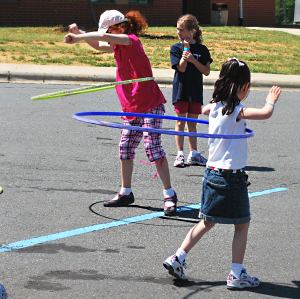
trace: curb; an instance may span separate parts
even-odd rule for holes
[[[13,73],[8,71],[7,73],[0,72],[0,81],[9,83],[29,81],[33,81],[37,83],[47,83],[60,81],[66,83],[90,83],[109,82],[115,82],[115,76],[88,75],[69,75],[60,74],[38,73],[31,73],[23,72]],[[263,81],[254,79],[250,82],[252,87],[270,87],[273,85],[277,85],[283,88],[300,88],[300,82],[285,81],[277,80],[267,80]],[[172,78],[164,77],[158,77],[154,75],[155,81],[159,84],[163,84],[172,85]],[[204,78],[203,83],[204,86],[213,86],[216,80],[217,79],[212,79]]]
[[[115,80],[115,76],[106,76],[106,77],[94,75],[68,75],[62,74],[44,73],[40,73],[30,72],[32,73],[24,72],[14,72],[8,71],[6,72],[0,72],[0,80],[8,82],[32,81],[39,81],[44,82],[51,81],[74,82],[111,82]]]
[[[26,65],[0,64],[0,82],[22,82],[45,83],[56,83],[58,82],[68,84],[73,83],[71,84],[81,83],[90,84],[102,82],[115,82],[115,67],[93,67],[71,66],[41,65]],[[274,85],[278,85],[282,88],[300,88],[300,75],[290,75],[255,73],[251,73],[251,87],[270,87]],[[157,69],[153,68],[153,76],[158,84],[162,84],[171,85],[173,79],[174,71],[170,69]],[[219,75],[219,72],[215,71],[211,71],[211,74],[207,77],[204,76],[203,81],[204,86],[213,86]]]

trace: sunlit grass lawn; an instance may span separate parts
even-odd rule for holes
[[[209,49],[214,60],[211,66],[212,70],[219,70],[223,61],[230,57],[236,57],[247,62],[253,72],[291,74],[300,74],[300,37],[281,32],[271,31],[252,30],[241,27],[203,27],[203,34],[204,43]],[[21,63],[44,64],[79,65],[102,66],[114,66],[114,59],[112,54],[99,53],[83,43],[72,45],[63,44],[63,38],[66,33],[59,27],[45,27],[3,28],[0,28],[0,63]],[[175,27],[150,27],[145,34],[141,36],[141,40],[154,68],[170,68],[169,55],[170,46],[178,41]]]

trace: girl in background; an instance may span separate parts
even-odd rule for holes
[[[202,44],[202,32],[198,25],[198,21],[195,16],[188,14],[180,17],[177,22],[177,32],[180,42],[173,45],[170,51],[171,66],[175,71],[173,82],[172,102],[176,113],[179,117],[197,118],[201,112],[201,108],[203,104],[203,75],[208,76],[210,72],[210,65],[213,61],[209,51],[206,46]],[[197,137],[188,137],[189,143],[189,154],[187,158],[187,164],[205,166],[207,160],[197,150]],[[184,144],[184,136],[178,136],[177,134],[175,138],[177,150],[177,155],[173,165],[176,167],[185,167]],[[176,125],[175,130],[180,131],[184,131],[186,123],[185,121],[176,121]],[[196,123],[192,122],[187,122],[187,127],[189,132],[197,132]]]

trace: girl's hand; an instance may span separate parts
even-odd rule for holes
[[[69,34],[65,35],[64,40],[65,43],[73,44],[79,41],[79,35],[78,35],[71,33],[67,33]]]
[[[278,100],[281,93],[281,91],[280,87],[276,86],[272,86],[272,88],[270,89],[266,99],[266,103],[268,103],[275,104]]]
[[[182,57],[184,61],[189,62],[193,62],[195,59],[191,52],[190,51],[190,45],[188,41],[186,40],[184,40],[183,43],[183,50],[184,48],[183,52]]]
[[[79,29],[77,24],[75,23],[71,24],[68,26],[68,29],[69,33],[78,34],[80,34],[81,33]]]
[[[191,62],[192,63],[195,59],[195,58],[190,51],[184,51],[182,55],[183,60],[187,62]]]

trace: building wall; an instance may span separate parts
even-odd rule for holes
[[[275,0],[243,0],[243,21],[245,26],[275,26]],[[228,25],[239,25],[239,0],[212,0],[211,3],[223,3],[228,5]]]
[[[276,22],[275,13],[275,0],[267,0],[261,1],[257,0],[253,1],[243,1],[245,2],[244,7],[245,15],[244,17],[246,26],[275,26]]]
[[[86,15],[90,16],[91,14],[85,1],[76,1],[76,6],[74,1],[66,1],[52,0],[48,1],[42,0],[20,0],[10,3],[0,3],[0,25],[10,25],[14,26],[23,25],[55,25],[65,23],[69,23],[77,19],[84,20]]]
[[[124,13],[132,9],[138,9],[145,15],[150,25],[175,25],[177,18],[182,14],[187,12],[191,13],[195,12],[199,20],[200,24],[205,24],[210,23],[212,3],[224,3],[228,5],[228,25],[239,25],[239,0],[152,0],[150,4],[144,5],[106,4],[95,4],[91,5],[89,0],[7,0],[5,1],[0,1],[0,26],[20,26],[26,25],[30,26],[45,25],[66,25],[75,22],[82,26],[89,27],[96,26],[99,16],[105,9],[118,9]],[[275,25],[275,0],[243,0],[244,12],[244,26],[271,26]],[[123,0],[117,0],[121,4]]]
[[[151,4],[145,5],[104,4],[95,4],[91,5],[89,0],[17,0],[10,3],[8,1],[0,2],[0,25],[11,26],[26,25],[30,26],[35,25],[66,25],[75,22],[89,27],[97,24],[100,13],[107,9],[116,9],[124,13],[133,9],[141,11],[147,18],[150,25],[175,25],[177,19],[182,13],[182,0],[152,0]]]

